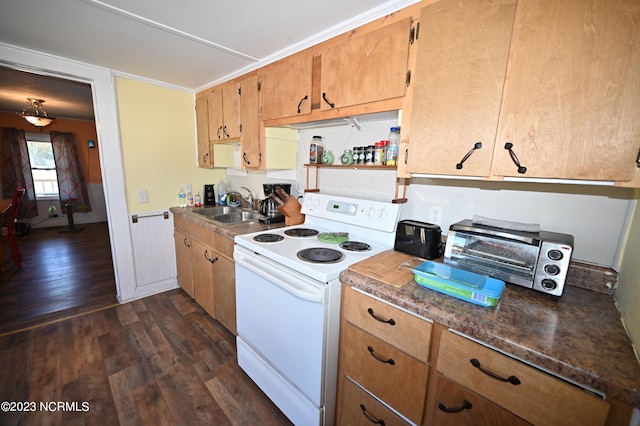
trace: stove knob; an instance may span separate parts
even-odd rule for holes
[[[552,290],[556,288],[557,286],[556,282],[554,280],[550,279],[543,279],[541,282],[542,287],[546,290]]]
[[[385,208],[383,206],[383,209],[382,207],[378,213],[378,217],[382,219],[382,218],[386,217],[386,213],[387,213]]]
[[[349,213],[351,214],[355,214],[357,209],[356,210],[356,205],[354,204],[350,204],[348,208]]]
[[[370,217],[373,216],[374,212],[374,210],[373,206],[369,206],[366,211],[366,215]]]

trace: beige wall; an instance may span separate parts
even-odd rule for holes
[[[193,94],[117,76],[116,80],[116,92],[126,189],[126,198],[129,213],[140,213],[163,210],[177,205],[179,189],[186,183],[192,183],[194,191],[202,191],[204,183],[217,183],[224,175],[224,169],[211,170],[198,168],[196,164],[195,119]],[[138,190],[147,190],[148,203],[138,203]]]
[[[615,299],[619,306],[626,324],[632,340],[636,348],[640,351],[640,243],[640,208],[637,204],[627,238],[627,243],[624,249],[624,253],[620,270],[620,284],[615,294]],[[637,198],[640,198],[640,191],[636,191]]]

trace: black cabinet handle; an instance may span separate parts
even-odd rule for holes
[[[302,113],[301,112],[301,108],[303,104],[307,99],[308,101],[308,95],[305,95],[300,101],[298,105],[297,110],[298,114]]]
[[[219,126],[218,130],[217,131],[217,135],[218,139],[221,139],[222,137],[221,133],[223,128],[223,126]]]
[[[443,403],[439,403],[438,408],[442,411],[448,413],[456,413],[462,411],[466,409],[471,409],[472,407],[472,403],[466,400],[463,400],[462,405],[459,407],[447,408]]]
[[[248,165],[252,164],[251,163],[248,159],[247,154],[246,156],[246,152],[243,152],[243,161]]]
[[[229,133],[227,131],[227,127],[228,126],[224,125],[223,130],[224,135],[227,137],[229,137]]]
[[[364,404],[360,404],[360,407],[366,419],[370,421],[371,423],[378,424],[382,426],[385,426],[386,423],[381,419],[377,419],[373,416],[368,413]]]
[[[482,368],[480,363],[477,359],[473,358],[469,360],[473,366],[478,369],[485,374],[489,375],[491,377],[504,382],[508,382],[514,385],[518,385],[522,382],[515,376],[510,376],[505,378],[491,371]]]
[[[208,252],[208,250],[205,250],[204,256],[206,260],[213,264],[214,263],[218,260],[218,257],[213,258],[213,259],[209,257]]]
[[[638,154],[638,155],[636,159],[636,167],[639,168],[640,168],[640,149],[639,147]]]
[[[372,346],[368,346],[367,348],[371,355],[377,360],[381,362],[386,363],[390,365],[395,365],[395,361],[391,358],[386,359],[375,353],[374,348],[373,350]]]
[[[368,308],[367,311],[371,317],[372,317],[378,321],[389,324],[389,325],[393,326],[396,324],[394,320],[392,319],[385,320],[385,319],[375,314],[372,308]]]
[[[185,237],[183,242],[185,246],[191,248],[191,246],[187,238]]]
[[[330,102],[327,98],[325,92],[323,92],[322,96],[324,101],[332,108],[336,107],[335,106],[335,104]]]
[[[515,153],[512,148],[513,148],[513,144],[509,142],[505,144],[504,149],[509,151],[509,154],[512,160],[516,166],[517,168],[517,172],[521,174],[525,174],[527,170],[527,168],[521,165]]]
[[[480,142],[476,142],[471,150],[467,152],[460,162],[456,165],[456,169],[460,170],[461,169],[463,168],[463,163],[477,150],[482,148],[482,143]]]
[[[205,165],[208,161],[209,153],[205,153],[202,158],[204,164],[205,162]]]

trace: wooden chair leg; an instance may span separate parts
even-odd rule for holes
[[[21,269],[21,265],[22,257],[20,252],[19,249],[17,241],[15,238],[11,238],[8,242],[13,259],[17,269]]]

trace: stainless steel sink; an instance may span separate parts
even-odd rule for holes
[[[250,221],[255,220],[262,218],[262,217],[259,213],[252,211],[246,211],[228,213],[224,214],[215,216],[214,215],[212,219],[226,224],[233,223]]]
[[[194,209],[193,212],[203,218],[220,226],[236,223],[254,221],[264,217],[255,211],[250,209],[238,207],[222,206],[216,206],[214,207],[210,207]]]

